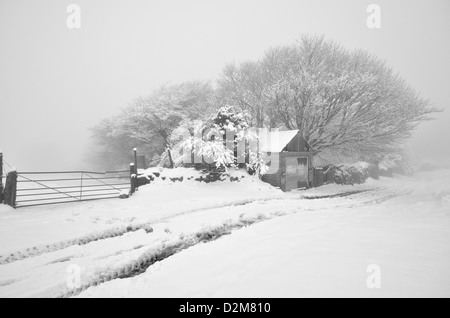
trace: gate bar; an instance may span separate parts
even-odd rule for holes
[[[108,197],[105,197],[89,199],[81,200],[83,201],[77,200],[66,201],[60,202],[56,202],[42,203],[34,204],[20,205],[16,206],[16,208],[27,207],[36,206],[49,205],[54,204],[73,203],[78,202],[76,203],[87,201],[92,201],[106,199],[118,198],[118,196],[112,196]]]
[[[54,192],[49,192],[45,193],[39,193],[25,194],[21,194],[17,196],[18,198],[21,197],[30,196],[49,195],[61,195],[60,193]],[[106,191],[117,191],[116,188],[115,188],[111,188],[109,189],[93,189],[83,190],[83,194],[85,192]],[[80,193],[79,189],[75,191],[65,191],[65,193]],[[117,188],[118,189],[122,190],[129,189],[129,187],[124,187],[120,188]],[[44,190],[48,190],[46,189],[41,189]]]

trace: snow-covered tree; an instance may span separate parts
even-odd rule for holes
[[[322,37],[311,37],[305,36],[293,45],[273,48],[267,51],[261,60],[254,62],[246,62],[240,65],[230,65],[226,67],[219,82],[220,95],[225,96],[226,102],[232,102],[250,113],[256,125],[261,126],[301,130],[305,137],[316,151],[327,149],[344,149],[348,152],[356,152],[368,156],[393,152],[410,136],[417,124],[430,118],[430,114],[437,111],[383,61],[361,50],[349,51],[333,41],[326,40]]]
[[[241,163],[245,163],[248,168],[259,174],[263,174],[267,168],[264,162],[264,158],[263,154],[259,153],[257,147],[248,147],[251,143],[256,144],[258,136],[257,133],[249,127],[248,120],[248,115],[231,106],[226,106],[219,109],[217,113],[208,120],[204,122],[197,122],[193,130],[189,130],[188,126],[181,127],[184,132],[184,138],[178,145],[178,149],[183,150],[177,152],[176,163],[182,163],[191,162],[188,156],[193,150],[197,157],[204,160],[210,164],[215,164],[216,168],[226,170],[230,167],[237,167]]]
[[[91,136],[94,142],[90,147],[89,151],[86,155],[86,160],[96,169],[116,170],[127,166],[131,161],[133,148],[137,147],[140,153],[150,154],[155,153],[155,150],[148,144],[132,137],[121,131],[117,130],[117,126],[120,121],[119,116],[114,116],[112,117],[101,120],[96,126],[91,129]]]
[[[169,167],[173,165],[170,150],[173,145],[171,138],[173,130],[178,127],[182,121],[191,121],[195,119],[202,118],[214,108],[214,91],[209,83],[201,82],[186,82],[178,85],[166,85],[153,92],[150,96],[137,98],[121,111],[119,115],[113,117],[103,121],[98,126],[93,129],[95,139],[100,143],[106,144],[107,148],[115,147],[115,144],[105,143],[108,140],[114,140],[117,142],[122,139],[131,143],[127,147],[135,147],[136,143],[143,144],[145,152],[150,159],[157,155],[164,159],[167,159]],[[108,122],[108,130],[103,129]]]

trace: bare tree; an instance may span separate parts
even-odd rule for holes
[[[252,114],[251,125],[258,127],[268,126],[273,128],[276,124],[272,122],[271,109],[267,108],[264,100],[265,96],[264,93],[267,86],[265,74],[259,63],[253,62],[245,62],[238,67],[234,64],[229,64],[225,67],[221,77],[218,82],[218,90],[217,94],[222,106],[232,105],[238,108],[242,111],[246,111]]]
[[[410,136],[416,126],[422,121],[430,119],[429,114],[440,110],[430,106],[429,101],[424,99],[384,62],[366,52],[359,50],[350,52],[338,44],[323,37],[314,37],[304,36],[292,46],[277,47],[268,50],[260,61],[252,63],[247,62],[239,66],[229,66],[225,69],[219,85],[222,95],[229,95],[244,109],[252,113],[258,126],[279,127],[301,130],[305,137],[318,152],[327,149],[338,149],[367,155],[392,152],[406,139]],[[247,75],[250,64],[253,74]]]
[[[150,157],[161,155],[166,151],[170,162],[171,158],[170,150],[172,146],[170,137],[174,129],[184,120],[194,120],[210,113],[214,100],[214,91],[209,83],[193,81],[175,85],[166,85],[153,92],[150,96],[137,98],[121,111],[119,115],[103,121],[93,129],[95,139],[104,145],[106,151],[112,152],[125,142],[143,143],[146,154]],[[128,147],[134,146],[129,143]]]
[[[95,168],[111,170],[115,170],[117,168],[122,168],[129,164],[132,152],[131,151],[133,147],[138,147],[141,152],[150,155],[155,153],[154,148],[147,147],[146,143],[128,136],[128,135],[117,130],[117,124],[120,120],[119,116],[115,116],[113,117],[104,119],[99,122],[95,127],[91,128],[91,136],[94,142],[86,155],[87,159]]]

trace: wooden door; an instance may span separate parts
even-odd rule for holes
[[[288,191],[292,189],[302,188],[304,187],[308,187],[308,157],[286,157],[286,190]]]

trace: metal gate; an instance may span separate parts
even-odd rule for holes
[[[130,170],[124,170],[122,171],[92,172],[86,171],[66,171],[44,172],[17,172],[17,185],[15,205],[16,208],[34,206],[95,200],[117,198],[124,190],[130,190]]]

